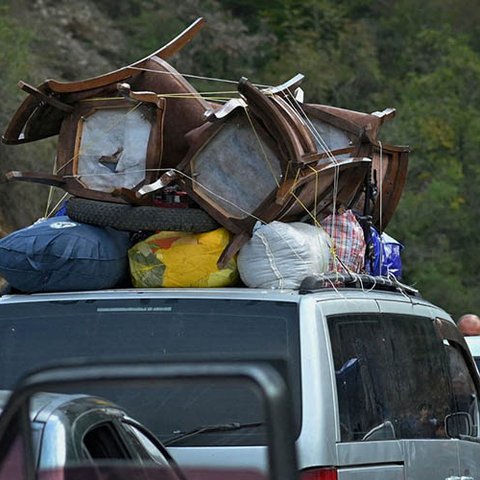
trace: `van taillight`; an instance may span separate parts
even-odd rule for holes
[[[337,469],[332,467],[326,468],[316,468],[312,469],[304,470],[300,472],[300,480],[338,480]]]

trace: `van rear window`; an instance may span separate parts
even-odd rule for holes
[[[468,376],[468,370],[458,350],[437,335],[431,319],[421,317],[383,314],[329,316],[328,323],[335,366],[341,436],[342,441],[357,441],[414,438],[445,438],[444,421],[447,415],[458,411],[470,413],[476,419],[477,404],[475,388]],[[466,378],[459,388],[456,376]]]
[[[57,364],[67,358],[107,359],[193,357],[205,356],[221,359],[252,359],[267,358],[286,359],[288,367],[287,377],[293,391],[298,435],[300,424],[300,377],[298,307],[297,303],[248,300],[186,299],[153,299],[144,298],[99,300],[37,302],[2,306],[0,313],[0,389],[11,389],[23,373],[47,364]],[[146,425],[163,440],[203,425],[224,424],[254,424],[264,418],[260,399],[245,389],[223,386],[170,386],[151,395],[141,391],[125,393],[103,391],[87,392],[105,396],[123,406],[135,418]],[[200,433],[186,438],[175,445],[254,445],[266,443],[265,429],[259,425],[236,430]]]

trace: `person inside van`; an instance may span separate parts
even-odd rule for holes
[[[438,435],[436,434],[437,426],[437,419],[434,417],[432,405],[427,403],[423,403],[419,405],[418,411],[418,415],[414,422],[414,426],[413,426],[416,438],[434,438]]]
[[[435,437],[438,438],[447,438],[445,428],[445,422],[443,421],[438,421],[436,426],[435,433]]]

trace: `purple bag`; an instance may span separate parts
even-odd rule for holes
[[[365,268],[369,274],[377,276],[388,276],[392,274],[400,280],[402,273],[401,251],[404,248],[402,244],[384,232],[381,237],[375,228],[371,227],[370,236],[370,241],[373,245],[374,254],[374,258],[370,261],[366,263]]]

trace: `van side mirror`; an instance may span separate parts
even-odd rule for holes
[[[471,417],[469,413],[463,412],[459,412],[450,414],[445,417],[445,430],[447,437],[452,438],[459,438],[464,435],[471,436],[473,432],[473,422]]]

